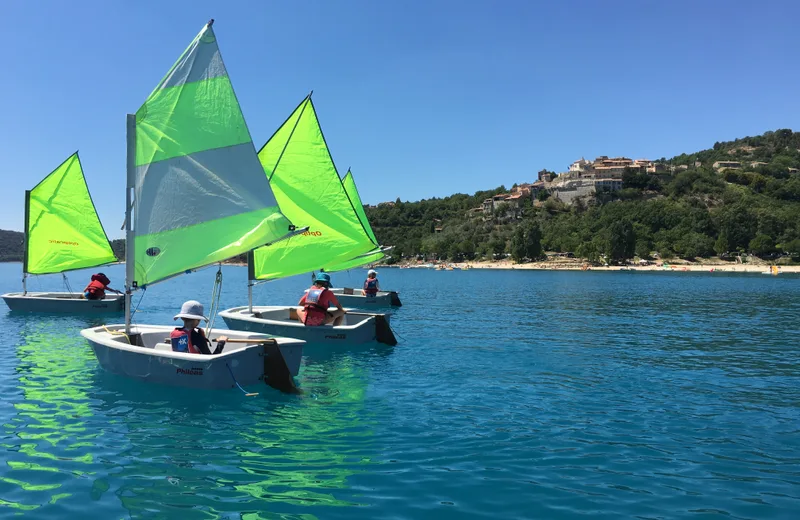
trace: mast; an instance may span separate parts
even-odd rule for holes
[[[24,215],[24,227],[23,250],[23,277],[22,281],[23,289],[23,295],[27,295],[27,282],[26,284],[28,265],[28,241],[30,202],[30,190],[25,190]]]
[[[247,261],[248,279],[247,283],[248,289],[248,310],[252,315],[253,311],[253,280],[255,280],[254,263],[254,254],[252,250],[247,253]]]
[[[135,186],[135,162],[136,140],[136,116],[128,113],[126,124],[127,151],[126,162],[126,207],[125,228],[126,232],[125,247],[126,276],[125,283],[125,333],[130,335],[131,319],[131,295],[135,285],[134,254],[134,236],[131,217],[132,207],[132,191]]]

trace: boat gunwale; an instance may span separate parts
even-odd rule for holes
[[[239,306],[221,311],[217,314],[224,319],[226,315],[232,319],[240,319],[257,323],[262,323],[306,329],[308,327],[301,322],[289,319],[282,320],[259,317],[254,315],[259,309],[276,310],[295,308],[299,306],[252,306],[253,313],[250,313],[250,306]],[[358,323],[351,325],[342,325],[334,326],[331,324],[327,324],[310,328],[314,330],[335,330],[354,331],[363,326],[371,320],[375,320],[375,315],[369,315],[358,321]],[[357,309],[351,308],[345,308],[346,313],[356,316],[360,314],[364,314]],[[247,314],[241,313],[246,310]]]
[[[112,331],[124,331],[124,324],[117,324],[113,325],[102,326],[83,329],[79,332],[87,341],[107,347],[140,354],[172,359],[209,363],[218,360],[233,357],[255,347],[264,347],[263,343],[246,344],[231,351],[208,355],[202,355],[158,349],[154,346],[152,347],[129,344],[113,339],[114,335],[120,337],[124,334],[112,334]],[[256,341],[267,339],[275,339],[278,347],[296,344],[303,346],[306,342],[300,339],[283,337],[276,338],[265,334],[216,328],[211,330],[209,337],[217,333],[238,339],[252,339]],[[131,334],[154,333],[163,332],[167,333],[175,328],[168,325],[133,325],[131,329]],[[156,344],[166,344],[161,342]]]

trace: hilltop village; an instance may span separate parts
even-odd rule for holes
[[[570,164],[568,170],[559,174],[544,169],[538,172],[538,178],[535,182],[516,185],[508,192],[497,194],[483,200],[482,206],[471,209],[470,214],[482,214],[487,218],[502,216],[512,219],[519,219],[526,201],[531,201],[534,207],[540,207],[545,200],[551,197],[569,206],[573,204],[578,198],[591,199],[599,193],[613,193],[624,189],[624,174],[645,174],[666,183],[678,173],[689,170],[690,166],[686,164],[670,165],[662,162],[624,157],[599,156],[593,162],[582,158]],[[769,165],[761,161],[715,161],[710,166],[714,171],[754,169]],[[396,202],[388,201],[373,205],[367,205],[368,208],[394,206]],[[787,167],[786,174],[795,174],[800,171],[796,168]],[[693,168],[699,168],[703,165],[701,161],[694,161]]]

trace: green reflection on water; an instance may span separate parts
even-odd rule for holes
[[[60,487],[60,484],[47,484],[37,485],[13,479],[5,477],[0,477],[0,481],[5,482],[11,484],[17,485],[21,488],[26,491],[38,491],[43,490],[54,489]]]
[[[369,415],[364,405],[369,373],[350,356],[343,355],[321,362],[306,362],[302,375],[305,394],[289,405],[281,407],[240,435],[256,449],[239,451],[243,463],[240,469],[261,479],[250,483],[237,485],[236,489],[247,493],[260,500],[302,506],[325,506],[348,507],[362,504],[335,497],[334,492],[348,489],[348,478],[365,470],[372,460],[363,452],[372,448],[373,432],[368,421]]]
[[[3,444],[7,459],[0,469],[0,481],[12,490],[8,496],[0,499],[0,506],[29,511],[71,496],[71,493],[51,493],[63,486],[64,476],[82,477],[89,473],[68,467],[75,464],[90,464],[94,461],[90,451],[98,434],[86,428],[86,419],[92,416],[89,400],[85,392],[86,384],[83,380],[92,356],[75,332],[80,325],[63,318],[57,319],[38,316],[33,317],[25,316],[21,322],[18,345],[16,349],[18,381],[24,400],[13,403],[16,415],[3,425],[8,436],[24,442]],[[33,460],[54,461],[53,465],[44,465]],[[10,496],[23,498],[19,501],[7,500]]]
[[[131,412],[117,415],[126,428],[131,447],[124,455],[136,458],[136,464],[124,465],[114,477],[122,482],[115,494],[133,518],[157,510],[166,518],[217,518],[235,513],[249,519],[285,518],[312,519],[309,508],[361,506],[352,497],[350,479],[373,463],[374,441],[372,417],[365,404],[370,371],[359,357],[342,355],[324,362],[306,362],[300,377],[304,394],[287,396],[264,387],[257,398],[244,398],[236,393],[176,395],[169,401],[154,403],[149,387],[136,394],[123,389],[120,397],[108,402],[109,407],[131,407]],[[151,419],[156,411],[163,419],[157,422]]]

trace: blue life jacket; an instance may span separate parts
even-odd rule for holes
[[[201,329],[194,329],[188,330],[182,327],[178,327],[173,330],[170,336],[173,351],[199,354],[206,353],[204,350],[208,350],[208,341],[203,333]]]

